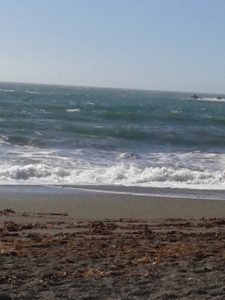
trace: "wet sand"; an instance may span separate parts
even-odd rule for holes
[[[51,187],[31,186],[22,187],[20,186],[8,186],[6,187],[0,187],[0,209],[9,208],[16,210],[18,212],[25,212],[34,213],[43,212],[54,213],[52,212],[60,213],[64,212],[77,219],[99,220],[107,218],[131,218],[148,220],[160,218],[195,218],[210,217],[225,218],[225,201],[221,198],[223,194],[220,196],[221,200],[210,198],[212,199],[190,198],[187,195],[181,198],[179,194],[175,197],[173,193],[168,197],[167,189],[160,195],[157,189],[157,195],[138,194],[138,195],[126,193],[126,188],[120,188],[113,193],[88,189],[71,188],[73,189]],[[201,197],[201,193],[194,196]],[[210,197],[214,195],[209,193]]]
[[[1,265],[0,282],[0,299],[225,299],[225,201],[219,200],[167,198],[163,197],[149,197],[76,191],[72,193],[68,192],[48,193],[44,190],[39,193],[29,190],[17,192],[13,190],[6,192],[2,191],[0,198],[0,261]]]

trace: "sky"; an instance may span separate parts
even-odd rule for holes
[[[156,90],[225,93],[225,0],[37,0],[0,0],[0,81],[24,82],[89,86],[128,88]]]

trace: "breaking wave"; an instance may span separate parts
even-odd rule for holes
[[[72,166],[63,166],[63,162],[55,166],[50,163],[39,163],[33,164],[8,166],[6,165],[1,167],[0,174],[0,183],[6,183],[43,184],[66,184],[79,185],[83,184],[106,185],[143,186],[150,187],[154,186],[161,187],[195,188],[225,189],[225,171],[221,170],[216,170],[212,172],[203,168],[191,168],[170,165],[168,166],[144,166],[132,160],[126,161],[117,161],[108,166],[94,165],[83,163],[82,165],[82,161],[74,162]]]

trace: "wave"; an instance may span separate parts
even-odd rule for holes
[[[36,95],[40,95],[41,93],[39,91],[29,90],[11,89],[9,88],[0,88],[0,92],[5,93],[19,93],[21,92],[25,94]]]
[[[81,110],[78,108],[72,108],[70,109],[66,109],[67,112],[79,112]]]
[[[14,93],[17,91],[13,89],[9,89],[3,88],[4,89],[0,89],[0,92],[9,93]]]
[[[37,91],[29,90],[24,90],[24,93],[32,95],[40,95],[41,93]]]
[[[0,145],[5,144],[10,144],[8,142],[8,138],[5,136],[0,136]]]
[[[139,159],[142,157],[139,155],[134,153],[130,153],[126,152],[127,153],[123,153],[119,154],[117,158],[120,159]]]
[[[195,99],[196,101],[215,102],[225,102],[225,98],[219,97],[200,97]]]
[[[8,183],[13,182],[21,183],[44,184],[65,184],[80,185],[84,184],[105,185],[113,185],[157,187],[167,187],[190,188],[225,189],[225,171],[217,170],[212,171],[201,169],[195,170],[183,167],[184,168],[178,168],[170,166],[144,167],[135,163],[128,163],[118,162],[110,166],[105,167],[97,166],[78,166],[72,169],[60,166],[53,166],[41,163],[37,164],[30,164],[23,166],[19,165],[13,166],[2,166],[0,173],[0,182]]]
[[[44,145],[45,143],[43,139],[39,137],[34,137],[18,136],[0,136],[0,144],[16,145],[21,146],[31,146],[40,147]],[[42,135],[41,132],[36,131],[33,133],[37,136],[41,136]]]
[[[76,145],[80,147],[92,147],[96,149],[114,146],[120,148],[124,144],[128,145],[136,144],[140,149],[147,146],[151,148],[161,146],[166,147],[170,146],[175,147],[186,147],[190,149],[197,146],[201,149],[207,149],[208,147],[221,148],[225,147],[224,132],[220,129],[210,128],[211,132],[202,127],[194,127],[186,132],[185,127],[175,127],[165,128],[162,126],[158,128],[138,127],[112,126],[94,123],[93,125],[83,123],[79,120],[68,119],[57,123],[49,118],[48,124],[40,124],[38,120],[33,120],[30,122],[15,122],[14,128],[11,130],[13,134],[8,134],[7,128],[0,138],[0,144],[6,143],[11,145],[28,146],[43,147],[51,145],[57,147],[61,147],[70,148]],[[217,126],[224,126],[225,122],[225,117],[216,117],[208,115],[204,119],[205,124],[210,124]],[[125,151],[130,151],[128,147]],[[16,127],[20,127],[19,131]]]

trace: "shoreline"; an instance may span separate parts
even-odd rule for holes
[[[139,196],[153,197],[157,197],[193,199],[218,200],[225,200],[225,189],[215,189],[193,188],[161,187],[134,186],[114,185],[106,185],[84,184],[80,185],[78,184],[74,185],[70,184],[0,184],[0,194],[9,192],[11,193],[15,192],[20,194],[25,193],[32,191],[34,193],[50,193],[48,194],[57,193],[63,194],[68,193],[84,193],[88,192],[95,193],[111,194]]]
[[[225,201],[211,198],[211,199],[185,197],[175,196],[169,196],[165,193],[160,195],[137,195],[128,193],[118,190],[117,193],[101,190],[100,192],[92,189],[93,187],[80,187],[61,188],[53,186],[49,187],[43,186],[0,186],[0,210],[8,208],[13,209],[19,212],[40,213],[66,213],[77,219],[95,220],[127,218],[141,219],[145,220],[171,218],[225,218]],[[164,190],[166,193],[168,190]]]

